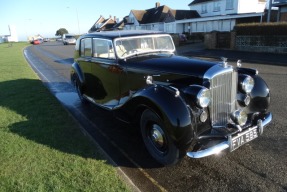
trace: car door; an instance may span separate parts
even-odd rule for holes
[[[107,39],[93,38],[93,49],[92,53],[93,53],[91,61],[91,69],[94,86],[94,88],[92,91],[92,95],[95,102],[107,108],[111,109],[115,107],[119,104],[120,94],[120,79],[124,76],[122,67],[116,63],[115,55],[111,40]]]
[[[93,89],[92,85],[93,86],[90,82],[92,81],[91,77],[92,77],[91,67],[92,51],[92,38],[83,38],[85,39],[81,39],[80,46],[80,58],[77,60],[82,72],[84,76],[84,83],[83,89],[82,91],[84,96],[91,97],[91,90]]]

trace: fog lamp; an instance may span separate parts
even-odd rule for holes
[[[236,110],[236,111],[232,113],[232,118],[235,123],[241,126],[245,125],[247,121],[247,117],[248,118],[246,113],[242,110]]]
[[[245,106],[248,106],[251,100],[250,96],[247,95],[244,99],[244,102]]]
[[[200,115],[200,120],[201,122],[205,122],[206,121],[208,116],[206,111],[202,111],[202,113]]]

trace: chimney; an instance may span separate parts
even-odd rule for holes
[[[156,2],[155,6],[156,8],[160,7],[160,2]]]

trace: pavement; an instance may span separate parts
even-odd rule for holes
[[[260,52],[253,52],[241,51],[222,49],[207,49],[205,48],[203,43],[186,43],[186,44],[178,46],[177,49],[178,54],[181,55],[195,57],[199,57],[216,59],[221,60],[220,58],[223,57],[228,58],[228,61],[236,61],[240,59],[242,63],[247,62],[253,63],[268,64],[276,65],[287,66],[287,54],[264,53]]]

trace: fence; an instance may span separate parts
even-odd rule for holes
[[[258,52],[262,52],[281,53],[287,53],[287,36],[236,36],[236,50],[249,51]]]

